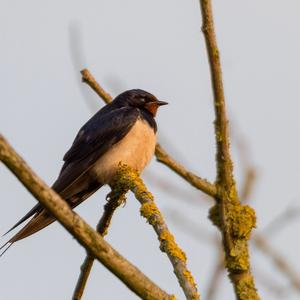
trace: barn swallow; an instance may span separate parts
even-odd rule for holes
[[[141,172],[149,162],[154,154],[156,139],[157,126],[154,118],[159,107],[168,103],[163,101],[159,101],[155,96],[145,91],[138,89],[132,89],[124,92],[118,96],[110,103],[98,111],[79,131],[70,149],[63,157],[64,163],[57,179],[54,183],[52,187],[61,197],[65,199],[71,208],[75,208],[77,206],[97,191],[103,185],[111,183],[116,172],[119,162],[123,162],[137,171]],[[38,203],[6,233],[8,233],[17,227],[32,216],[30,221],[5,244],[2,248],[7,245],[11,246],[15,242],[25,238],[35,233],[54,222],[56,220]]]

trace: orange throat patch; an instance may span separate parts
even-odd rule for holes
[[[146,103],[145,105],[145,109],[146,109],[154,116],[156,116],[157,110],[159,106],[158,104],[151,102],[153,103]]]

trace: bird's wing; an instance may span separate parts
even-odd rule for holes
[[[69,151],[65,154],[64,159],[65,162],[58,178],[52,187],[55,191],[60,192],[64,190],[85,172],[108,150],[115,144],[121,140],[129,131],[136,121],[139,115],[139,111],[129,107],[122,107],[124,108],[117,109],[107,113],[99,118],[97,114],[85,124],[79,132],[73,143],[73,144]]]
[[[39,203],[37,204],[23,217],[12,227],[6,232],[3,236],[7,234],[17,227],[32,216],[36,214],[37,213],[39,213],[42,209],[42,207]]]
[[[96,114],[82,127],[75,139],[69,151],[65,154],[64,159],[65,163],[58,178],[52,187],[56,192],[60,193],[68,187],[90,168],[96,161],[100,157],[113,145],[122,139],[129,131],[139,116],[139,111],[128,107],[114,110],[103,115]],[[6,233],[14,229],[28,219],[34,215],[36,216],[18,233],[8,242],[13,242],[17,240],[35,232],[53,222],[53,218],[45,212],[40,204],[37,204]],[[92,182],[88,189],[77,195],[74,202],[70,203],[70,207],[75,207],[88,197],[100,187],[101,183],[96,184]],[[31,227],[37,223],[41,224],[33,230]],[[68,195],[63,195],[66,201],[68,201]]]

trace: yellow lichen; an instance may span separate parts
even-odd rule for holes
[[[218,48],[213,48],[212,53],[213,51],[213,55],[215,59],[219,59],[219,52]]]
[[[185,277],[192,286],[196,286],[196,284],[192,275],[190,272],[191,271],[185,270],[183,273]]]
[[[253,278],[249,273],[247,277],[245,275],[244,277],[240,279],[238,277],[237,279],[231,278],[236,282],[235,287],[236,293],[238,297],[238,299],[243,300],[259,300],[260,298],[257,293],[257,291],[254,284]]]
[[[216,132],[216,138],[218,142],[222,142],[223,138],[221,133],[218,129]]]
[[[237,198],[237,193],[235,185],[235,182],[233,178],[232,177],[232,182],[233,182],[230,188],[229,195],[230,202],[233,203],[239,204],[238,197]]]
[[[245,240],[243,239],[236,239],[234,240],[233,241],[233,248],[230,254],[226,258],[225,263],[227,268],[231,271],[237,272],[249,270],[249,254],[247,244]]]
[[[248,206],[243,206],[233,201],[228,203],[227,203],[225,220],[231,239],[231,245],[230,252],[227,252],[226,259],[226,266],[230,272],[238,272],[245,271],[249,270],[250,265],[249,260],[249,254],[247,245],[247,241],[250,236],[252,228],[255,227],[256,219],[254,210]],[[220,202],[210,209],[209,213],[209,217],[213,223],[215,225],[222,231],[224,231],[222,221],[220,215]]]
[[[160,212],[154,202],[145,202],[147,203],[143,203],[140,209],[140,212],[142,216],[146,218],[149,223],[153,225],[154,224],[159,220],[156,219],[161,218],[161,216]]]
[[[114,189],[120,190],[129,189],[133,191],[138,199],[142,200],[145,199],[149,200],[153,200],[153,196],[147,189],[145,185],[139,176],[139,173],[135,170],[126,165],[121,162],[120,162],[118,166],[118,170],[114,179],[113,185]]]
[[[161,248],[164,252],[168,253],[174,257],[178,258],[179,259],[184,262],[186,262],[186,256],[184,252],[179,248],[175,241],[174,237],[171,233],[166,230],[163,230],[159,237],[161,244]]]
[[[229,209],[227,218],[232,225],[231,228],[233,236],[242,239],[242,238],[249,239],[250,234],[253,227],[255,227],[256,223],[256,218],[254,210],[251,207],[247,206],[238,205],[234,205]]]

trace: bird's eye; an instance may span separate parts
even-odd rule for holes
[[[143,103],[147,102],[146,101],[146,99],[144,98],[140,98],[140,101]]]

